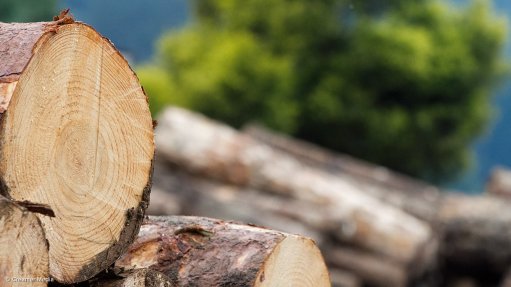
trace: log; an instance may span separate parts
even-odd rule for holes
[[[206,218],[194,217],[149,217],[142,225],[138,238],[128,251],[115,263],[115,267],[127,270],[135,268],[148,268],[164,273],[177,286],[326,286],[330,286],[328,273],[320,252],[312,240],[300,236],[287,234],[266,229]]]
[[[511,173],[503,168],[496,168],[492,173],[486,189],[488,195],[470,196],[446,192],[439,192],[438,188],[367,163],[335,154],[324,149],[278,134],[257,126],[249,126],[243,131],[253,138],[269,145],[276,149],[320,170],[329,172],[340,177],[348,177],[355,181],[366,193],[428,222],[440,238],[440,252],[438,260],[443,261],[444,268],[463,273],[459,276],[496,277],[507,269],[511,264],[511,234],[508,230],[511,223],[511,217],[509,196],[511,188]]]
[[[423,256],[422,252],[428,243],[435,240],[431,229],[426,223],[365,193],[355,183],[304,165],[291,157],[275,151],[269,147],[239,133],[234,130],[182,109],[171,108],[162,113],[157,130],[156,140],[161,156],[174,163],[194,173],[200,174],[236,185],[244,186],[322,205],[322,212],[329,213],[334,227],[331,231],[342,242],[355,245],[390,258],[395,262],[406,264],[415,263],[416,259]]]
[[[0,97],[1,101],[0,126],[0,184],[2,192],[17,200],[49,205],[56,217],[39,216],[49,241],[50,275],[60,282],[71,283],[87,280],[110,265],[125,251],[136,235],[147,205],[154,150],[152,121],[146,97],[133,71],[112,44],[89,26],[74,20],[64,13],[53,22],[0,24]]]
[[[128,272],[122,272],[110,277],[106,276],[103,278],[91,279],[88,286],[93,287],[174,287],[175,285],[171,283],[168,277],[161,273],[156,271],[145,268],[140,269],[136,269]]]
[[[253,124],[244,127],[243,133],[260,142],[268,145],[280,152],[292,157],[303,164],[320,170],[355,183],[365,193],[426,221],[432,221],[436,216],[438,206],[442,198],[442,192],[436,187],[421,181],[376,165],[353,158],[347,155],[338,154],[312,144],[286,136]]]
[[[0,195],[0,286],[16,286],[21,284],[33,286],[46,286],[50,279],[49,274],[49,262],[48,255],[49,249],[40,220],[33,213]]]
[[[326,224],[331,220],[315,205],[248,188],[244,188],[211,180],[188,173],[175,167],[165,165],[161,160],[156,160],[153,187],[151,194],[151,205],[149,209],[153,206],[156,200],[170,196],[179,207],[179,211],[173,208],[165,209],[152,209],[151,215],[170,215],[177,214],[210,217],[228,220],[234,220],[267,227],[293,234],[300,234],[312,238],[317,244],[321,245],[323,241],[323,233],[330,227]],[[315,210],[318,212],[310,213],[303,210]]]

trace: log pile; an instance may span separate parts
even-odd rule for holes
[[[87,25],[76,21],[64,11],[51,22],[0,24],[0,286],[16,286],[22,283],[31,286],[178,286],[337,286],[509,286],[511,281],[511,214],[507,173],[501,171],[493,176],[486,195],[472,196],[443,192],[434,186],[254,126],[238,131],[182,109],[170,108],[162,114],[155,139],[147,99],[133,71],[112,44]],[[145,217],[153,179],[150,213],[163,215],[178,214],[214,217],[221,219],[183,216]],[[154,140],[158,148],[155,160]]]
[[[162,206],[149,209],[153,214],[179,213],[239,220],[311,237],[318,243],[326,259],[334,286],[453,286],[467,282],[479,286],[498,286],[511,265],[511,210],[509,201],[488,194],[473,196],[444,192],[435,187],[347,157],[340,156],[319,148],[252,126],[240,132],[196,114],[177,108],[170,108],[161,115],[156,134],[157,153],[153,193],[156,198],[171,200],[180,204],[166,207]]]
[[[275,286],[290,283],[294,286],[330,286],[328,272],[321,254],[313,241],[305,237],[232,222],[196,217],[146,218],[145,213],[149,201],[154,163],[154,128],[146,96],[135,74],[114,46],[91,27],[75,20],[64,10],[53,22],[0,24],[0,286],[90,286]]]

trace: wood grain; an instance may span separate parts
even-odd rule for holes
[[[5,184],[8,193],[13,199],[47,205],[55,213],[55,217],[39,216],[50,244],[50,272],[59,282],[70,283],[84,281],[110,265],[127,247],[135,237],[148,202],[154,150],[152,121],[146,97],[137,78],[126,61],[109,41],[85,24],[75,23],[60,25],[58,22],[0,25],[0,57],[6,63],[0,70],[0,78],[5,84],[1,88],[6,91],[1,98],[3,113],[0,124],[0,178]]]

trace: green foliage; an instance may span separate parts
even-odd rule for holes
[[[21,22],[44,21],[51,21],[53,16],[58,14],[58,11],[56,9],[56,0],[0,0],[0,21],[5,22]]]
[[[170,91],[179,96],[172,100],[169,93],[152,93],[152,83],[141,78],[142,82],[147,88],[149,95],[157,101],[165,101],[191,108],[238,126],[254,118],[259,119],[265,124],[287,131],[292,131],[296,128],[294,119],[297,113],[297,106],[291,96],[292,78],[291,62],[283,57],[275,57],[261,46],[250,33],[228,33],[220,31],[210,30],[204,27],[202,32],[198,33],[189,31],[174,34],[164,39],[161,44],[164,66],[168,79],[168,83],[174,88]],[[162,78],[157,73],[156,78]],[[186,47],[180,43],[187,43]],[[172,67],[181,67],[176,70]],[[158,86],[163,87],[163,83]]]
[[[151,96],[157,100],[158,109],[162,103],[176,103],[199,111],[238,127],[249,121],[258,121],[271,127],[355,156],[385,165],[406,173],[437,181],[451,179],[466,168],[470,162],[468,146],[483,130],[490,116],[489,97],[492,88],[505,70],[501,54],[505,32],[505,22],[495,17],[485,1],[475,1],[466,11],[451,7],[444,2],[421,0],[410,1],[396,0],[383,2],[371,0],[346,1],[340,0],[244,0],[202,0],[195,2],[196,22],[183,30],[165,35],[159,45],[159,54],[154,62],[159,72],[141,79]],[[165,81],[155,85],[155,80],[161,78]],[[164,91],[165,84],[173,89]]]

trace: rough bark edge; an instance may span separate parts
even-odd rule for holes
[[[23,72],[25,68],[31,59],[34,53],[34,48],[36,44],[46,32],[48,27],[53,22],[36,22],[32,23],[0,23],[6,25],[20,25],[20,28],[24,25],[25,29],[20,29],[21,30],[29,30],[26,28],[31,28],[31,34],[29,39],[22,45],[16,49],[18,53],[12,55],[8,58],[14,58],[17,65],[11,63],[7,63],[10,64],[0,76],[0,83],[10,83],[18,80],[19,77]],[[8,71],[8,68],[13,69]]]
[[[57,16],[53,17],[53,21],[44,22],[10,23],[0,22],[0,25],[11,26],[19,26],[14,29],[8,29],[8,31],[18,31],[18,33],[9,39],[3,39],[0,34],[0,40],[4,40],[6,46],[15,38],[24,32],[23,42],[14,42],[20,44],[18,47],[13,47],[17,53],[7,55],[3,54],[11,49],[3,50],[0,54],[0,59],[7,58],[11,59],[12,62],[8,62],[6,67],[0,68],[0,83],[9,83],[17,81],[20,75],[21,75],[35,53],[35,50],[40,39],[47,33],[56,33],[59,27],[67,24],[71,24],[75,22],[73,15],[69,13],[69,9],[64,9]]]
[[[126,213],[126,218],[125,227],[120,233],[118,241],[102,252],[96,255],[93,260],[79,271],[77,279],[75,281],[79,282],[88,280],[99,272],[106,269],[115,263],[116,260],[129,249],[130,244],[134,242],[136,238],[144,219],[145,213],[150,201],[150,194],[152,186],[152,179],[154,172],[154,161],[156,149],[154,148],[153,156],[151,161],[151,165],[146,186],[144,187],[141,200],[137,207],[129,209]],[[146,99],[147,104],[149,105],[149,99],[141,84],[139,79],[135,72],[126,59],[115,46],[111,40],[101,34],[91,26],[82,22],[75,22],[72,24],[82,25],[87,28],[92,30],[100,36],[113,50],[126,65],[129,69],[133,77],[137,82]],[[108,263],[103,263],[101,269],[93,272],[95,266],[97,270],[97,262],[110,262]],[[2,124],[0,118],[0,137],[2,132]],[[155,144],[153,135],[153,148]],[[0,140],[0,148],[1,150],[2,144]]]

